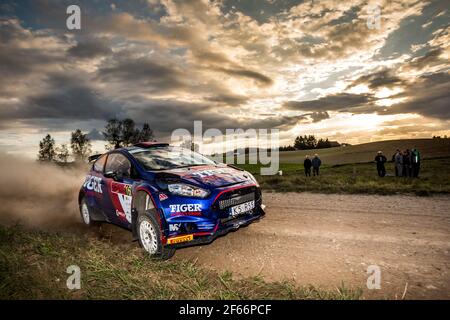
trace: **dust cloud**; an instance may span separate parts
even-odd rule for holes
[[[54,164],[44,164],[28,159],[22,159],[18,157],[0,153],[0,174],[1,178],[0,189],[0,223],[6,225],[19,224],[25,227],[44,229],[55,229],[71,226],[77,226],[80,222],[77,199],[79,189],[84,180],[87,166],[69,167],[61,167]]]

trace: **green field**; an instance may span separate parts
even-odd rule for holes
[[[388,176],[380,179],[377,175],[375,164],[349,164],[329,166],[325,165],[321,167],[321,175],[318,177],[305,177],[302,166],[295,164],[281,164],[279,169],[283,171],[283,176],[259,176],[259,165],[238,165],[241,167],[253,173],[264,191],[297,192],[348,193],[383,194],[383,195],[396,194],[413,194],[425,196],[435,194],[450,194],[450,172],[448,169],[450,166],[450,158],[444,158],[442,159],[432,159],[423,161],[421,174],[419,179]],[[393,175],[394,170],[392,162],[386,165],[388,174]]]
[[[450,139],[422,139],[418,140],[407,140],[385,141],[344,147],[316,150],[311,150],[280,152],[280,168],[283,172],[283,176],[259,176],[261,166],[257,164],[238,165],[254,174],[262,187],[265,191],[298,192],[349,193],[388,194],[414,194],[418,195],[445,194],[450,194]],[[394,169],[392,161],[386,164],[387,176],[383,178],[378,177],[375,163],[372,162],[378,150],[384,150],[389,161],[397,148],[402,149],[417,147],[422,155],[420,179],[394,177]],[[317,177],[304,177],[303,162],[305,154],[313,155],[316,151],[322,160],[321,175]]]
[[[23,230],[19,227],[0,227],[0,299],[182,299],[359,299],[362,293],[360,289],[348,289],[343,286],[334,290],[326,291],[310,286],[300,287],[292,281],[278,282],[267,282],[256,275],[250,278],[236,279],[228,272],[220,274],[197,266],[196,261],[169,261],[151,260],[139,247],[125,244],[111,245],[110,239],[96,239],[81,235],[62,234]],[[78,265],[81,271],[81,290],[69,290],[66,285],[66,281],[69,276],[66,272],[68,265]]]

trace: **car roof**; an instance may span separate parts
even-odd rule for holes
[[[167,143],[158,142],[154,141],[149,141],[151,142],[140,142],[129,147],[124,147],[107,151],[107,152],[90,156],[88,159],[89,162],[93,162],[103,155],[107,154],[116,153],[132,154],[137,151],[140,150],[153,148],[160,147],[166,147],[170,145]]]
[[[129,153],[133,153],[133,151],[137,151],[138,150],[154,148],[161,147],[167,147],[170,145],[167,143],[157,142],[153,141],[155,142],[140,142],[132,146],[118,149],[119,151],[120,149],[128,151]]]

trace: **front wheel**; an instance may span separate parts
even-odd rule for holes
[[[153,214],[149,213],[143,214],[138,216],[138,235],[139,243],[146,252],[150,254],[150,256],[162,259],[168,259],[174,255],[176,249],[169,249],[164,247],[161,240],[161,232],[157,221]]]

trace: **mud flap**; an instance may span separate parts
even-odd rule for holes
[[[131,217],[132,235],[132,241],[137,241],[138,239],[137,223],[138,213],[138,212],[134,207],[131,211]]]

